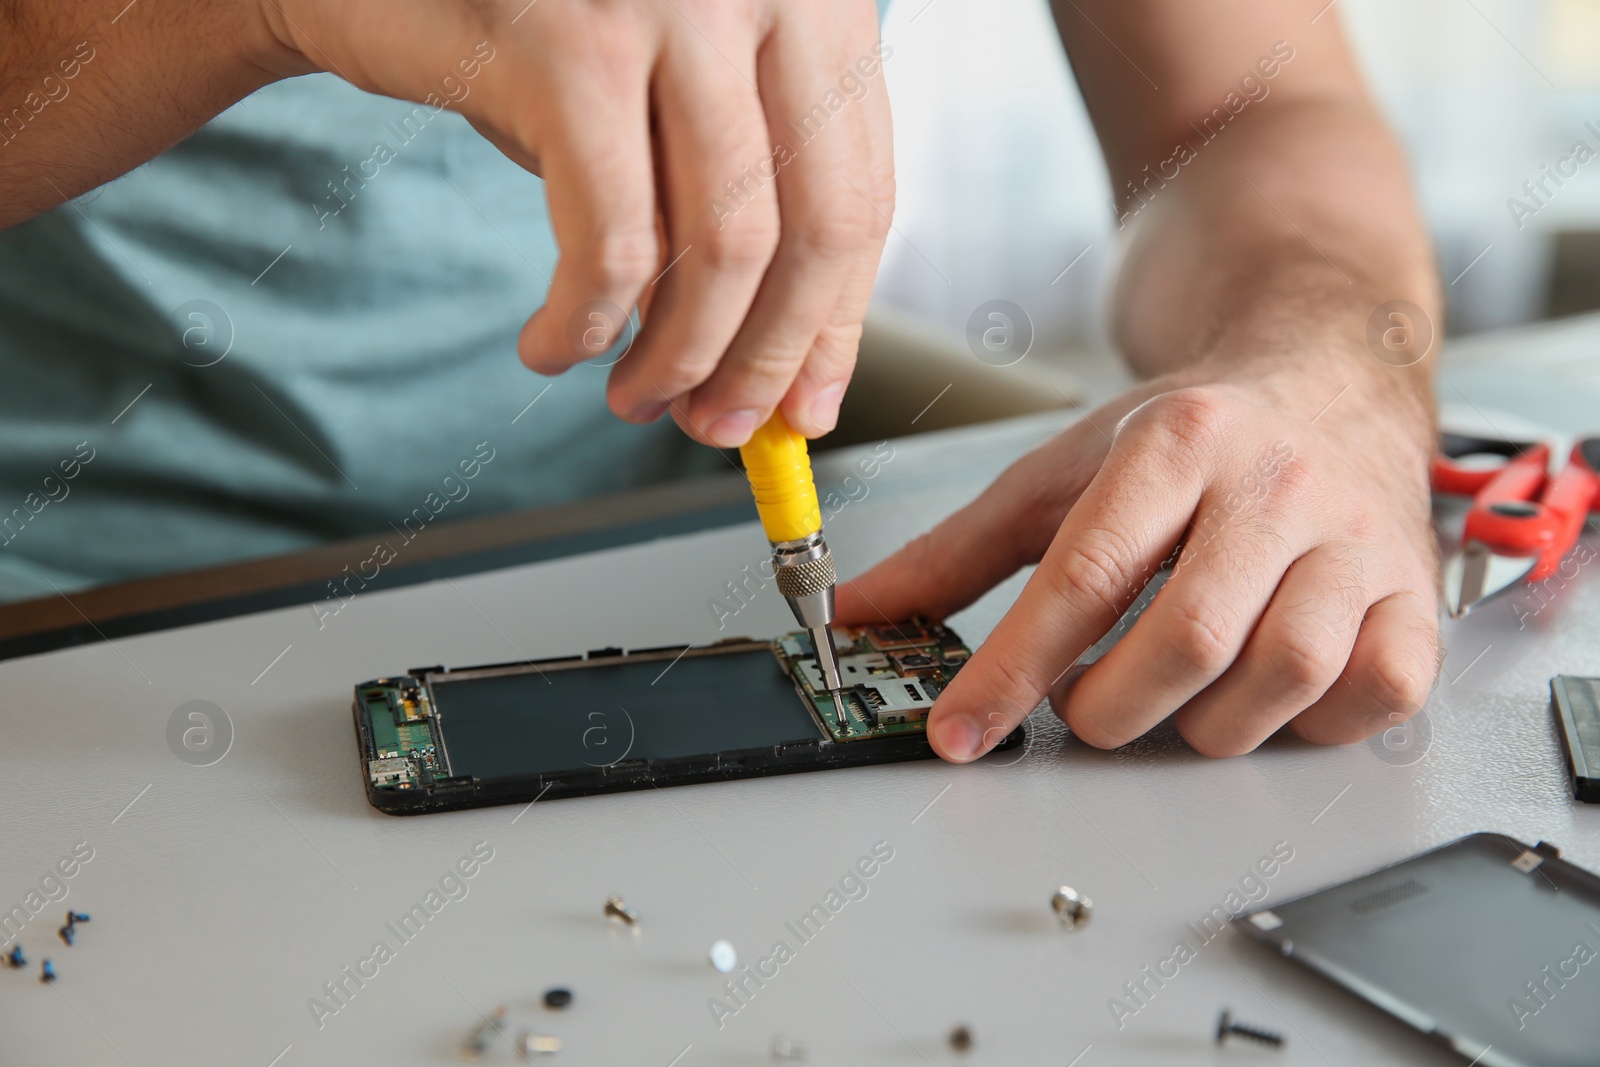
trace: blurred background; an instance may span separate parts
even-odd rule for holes
[[[1086,113],[1071,77],[1045,0],[894,0],[883,31],[895,51],[886,68],[896,125],[899,204],[875,298],[881,308],[903,310],[959,332],[978,303],[1003,294],[1030,313],[1041,350],[1102,346],[1106,289],[1115,249],[1111,193]],[[1583,168],[1518,229],[1506,202],[1581,139],[1600,151],[1600,99],[1600,0],[1335,0],[1326,17],[1341,18],[1377,95],[1406,146],[1448,288],[1450,333],[1457,336],[1600,308],[1600,160]]]

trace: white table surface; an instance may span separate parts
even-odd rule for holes
[[[1107,1004],[1282,841],[1294,849],[1266,898],[1281,901],[1478,829],[1553,841],[1575,862],[1600,870],[1600,812],[1569,800],[1548,704],[1549,676],[1600,671],[1600,578],[1589,571],[1521,631],[1507,604],[1449,626],[1446,673],[1424,712],[1432,741],[1424,754],[1385,759],[1370,745],[1321,750],[1280,737],[1249,757],[1211,762],[1164,732],[1111,754],[1084,747],[1037,713],[1028,754],[963,768],[928,762],[399,819],[368,808],[355,762],[350,713],[352,683],[409,668],[783,632],[793,627],[775,592],[719,633],[705,602],[765,547],[754,523],[358,598],[320,630],[307,606],[1,662],[4,842],[0,857],[0,910],[20,904],[58,860],[86,841],[94,855],[20,937],[31,965],[0,972],[0,1065],[433,1064],[450,1062],[481,1011],[508,1004],[508,1027],[558,1034],[565,1046],[551,1064],[767,1064],[776,1033],[800,1040],[818,1064],[1459,1063],[1383,1015],[1230,932],[1207,945],[1118,1030]],[[1003,464],[1062,421],[1055,416],[898,442],[895,459],[828,528],[843,570],[853,573],[970,498]],[[1589,321],[1457,346],[1441,397],[1576,432],[1600,410],[1593,351],[1600,328]],[[707,947],[724,937],[750,962],[784,939],[795,955],[719,1030],[707,1005],[725,979],[706,964]],[[228,755],[209,767],[184,764],[167,747],[167,719],[187,700],[216,702],[236,732]],[[786,929],[881,840],[894,858],[806,945]],[[481,841],[494,855],[408,944],[387,929]],[[383,939],[396,952],[319,1030],[307,1001]],[[1221,1006],[1289,1036],[1282,1053],[1210,1042]],[[1047,903],[1060,882],[1094,898],[1092,924],[1071,936],[1057,929]],[[981,641],[1020,586],[1014,579],[952,621],[969,641]],[[637,934],[602,919],[602,901],[621,893],[643,918]],[[71,949],[54,935],[67,906],[93,913]],[[977,1042],[963,1057],[944,1038],[955,1023],[970,1025]],[[577,994],[565,1013],[537,1006],[552,984]],[[61,975],[53,988],[36,980],[43,955]],[[485,1062],[516,1062],[504,1041]]]

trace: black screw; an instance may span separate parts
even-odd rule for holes
[[[1229,1035],[1236,1035],[1272,1047],[1281,1047],[1285,1042],[1281,1034],[1236,1022],[1228,1009],[1224,1009],[1219,1016],[1216,1033],[1216,1044],[1222,1046]]]
[[[75,925],[80,922],[89,922],[91,917],[87,914],[69,910],[67,914],[66,924],[57,931],[64,943],[69,946],[73,946],[75,934]]]
[[[571,1004],[573,997],[571,990],[563,987],[555,987],[546,991],[543,998],[544,1005],[548,1008],[555,1009],[562,1009]]]

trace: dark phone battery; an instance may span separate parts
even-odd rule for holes
[[[1551,680],[1552,697],[1568,761],[1574,798],[1585,803],[1600,803],[1600,678],[1560,675]]]

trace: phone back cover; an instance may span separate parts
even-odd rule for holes
[[[1415,1027],[1449,1042],[1464,1056],[1488,1067],[1594,1067],[1600,1056],[1600,878],[1557,858],[1552,848],[1532,848],[1503,835],[1479,833],[1355,880],[1235,919],[1241,931],[1335,981]]]

